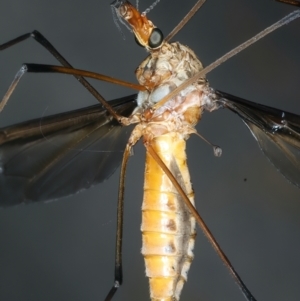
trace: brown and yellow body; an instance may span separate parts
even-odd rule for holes
[[[171,44],[164,42],[156,48],[151,48],[148,44],[147,37],[151,35],[154,25],[148,20],[144,14],[139,15],[135,8],[127,1],[122,1],[117,11],[120,15],[132,28],[139,42],[150,51],[150,56],[145,59],[136,70],[137,80],[147,89],[138,94],[137,101],[138,105],[131,117],[127,120],[127,124],[138,123],[133,131],[128,144],[133,146],[142,136],[145,144],[150,147],[160,158],[175,178],[193,206],[194,204],[194,196],[186,160],[185,145],[189,135],[196,132],[194,127],[201,117],[203,109],[213,110],[214,103],[210,96],[210,89],[205,78],[201,78],[196,82],[182,90],[170,99],[161,100],[186,81],[204,68],[192,50],[177,42]],[[145,259],[146,273],[150,283],[150,295],[152,301],[178,301],[184,284],[187,280],[187,276],[193,257],[193,250],[196,233],[195,228],[195,220],[169,177],[163,170],[161,165],[147,152],[146,159],[144,193],[142,209],[142,253]]]
[[[194,196],[186,160],[185,146],[189,135],[196,132],[194,127],[201,117],[203,109],[211,104],[207,101],[208,84],[206,80],[202,78],[196,83],[186,88],[161,106],[156,107],[160,100],[187,79],[201,70],[202,66],[195,55],[189,48],[178,43],[165,43],[160,50],[152,53],[137,69],[137,75],[139,82],[148,87],[148,91],[140,92],[138,96],[138,106],[131,117],[132,123],[138,123],[131,136],[129,143],[132,145],[143,136],[144,144],[150,145],[168,168],[194,206]],[[196,233],[195,228],[195,220],[188,209],[177,190],[171,182],[168,176],[154,158],[147,152],[146,159],[144,193],[142,209],[142,223],[141,227],[143,244],[142,253],[145,259],[146,273],[150,283],[150,295],[152,301],[174,301],[179,299],[183,286],[187,280],[187,276],[193,257],[193,250]]]
[[[206,98],[207,81],[203,79],[183,90],[176,96],[157,109],[152,108],[166,95],[195,73],[202,69],[202,65],[190,49],[178,43],[169,44],[165,43],[160,50],[154,53],[145,60],[137,70],[138,80],[148,87],[154,86],[146,92],[139,92],[138,99],[139,105],[131,117],[133,121],[138,123],[133,132],[129,143],[133,144],[143,136],[144,143],[151,146],[173,175],[193,205],[194,205],[194,196],[187,165],[185,148],[187,139],[191,133],[195,133],[194,127],[200,118],[203,108],[207,105]],[[193,250],[196,233],[195,228],[195,219],[191,214],[177,190],[171,182],[168,176],[154,158],[147,152],[146,159],[144,193],[142,209],[142,253],[145,259],[146,275],[149,279],[151,301],[174,301],[179,299],[183,286],[187,280],[187,276],[193,257]]]
[[[146,159],[144,193],[142,209],[142,223],[141,228],[143,240],[142,253],[145,259],[146,274],[150,282],[150,290],[151,300],[178,300],[183,286],[187,279],[187,275],[193,256],[193,251],[195,236],[195,220],[192,216],[172,183],[153,158],[147,152]],[[154,138],[151,143],[156,152],[174,175],[176,175],[177,180],[184,190],[192,203],[194,204],[193,192],[191,186],[189,173],[186,161],[185,145],[185,141],[180,134],[173,132]]]

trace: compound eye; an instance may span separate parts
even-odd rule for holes
[[[150,48],[156,48],[160,47],[162,43],[164,38],[161,30],[157,28],[154,28],[149,38],[148,44]]]

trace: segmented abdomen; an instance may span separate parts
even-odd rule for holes
[[[143,240],[142,253],[144,256],[146,268],[146,274],[149,279],[151,300],[155,301],[162,300],[167,301],[178,300],[183,286],[187,279],[187,275],[193,256],[193,251],[195,236],[195,220],[191,215],[179,194],[164,172],[151,156],[147,152],[146,157],[144,195],[142,209],[142,223],[141,228]],[[194,204],[194,197],[190,181],[189,173],[186,162],[185,141],[181,135],[173,132],[155,138],[151,141],[151,145],[170,170],[184,190],[192,203]]]

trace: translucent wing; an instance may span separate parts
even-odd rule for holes
[[[130,133],[130,128],[121,126],[99,105],[34,120],[0,129],[0,206],[8,206],[35,201],[41,201],[52,200],[75,193],[88,188],[108,178],[120,164],[123,152]],[[109,102],[118,113],[124,116],[128,116],[136,105],[135,94]]]
[[[274,165],[290,182],[299,187],[300,187],[300,116],[277,109],[251,102],[217,90],[216,93],[221,99],[219,100],[223,106],[238,114],[244,121],[257,141],[261,149]]]

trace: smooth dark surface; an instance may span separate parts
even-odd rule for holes
[[[299,237],[300,191],[285,181],[268,162],[242,122],[232,113],[221,110],[212,114],[206,114],[197,129],[208,139],[222,147],[222,158],[214,158],[212,149],[195,136],[188,143],[189,164],[196,195],[197,207],[240,275],[258,300],[300,300],[299,278],[300,274]],[[23,206],[0,211],[0,300],[103,300],[112,285],[118,173],[106,182],[90,190],[54,203]],[[0,13],[0,44],[36,28],[46,36],[74,66],[135,82],[134,70],[146,54],[144,50],[136,46],[132,36],[124,29],[127,38],[124,42],[113,23],[108,1],[53,1],[49,4],[23,0],[19,1],[2,1]],[[212,87],[253,101],[300,114],[299,97],[300,21],[296,21],[267,37],[207,75]],[[206,65],[290,12],[294,8],[269,0],[236,0],[224,1],[208,0],[203,8],[176,38],[193,49]],[[27,75],[0,116],[1,126],[97,103],[71,76],[42,75]],[[114,300],[148,300],[148,281],[144,276],[143,260],[141,256],[140,215],[144,161],[144,148],[140,143],[135,149],[135,156],[130,159],[127,180],[124,239],[124,283]],[[199,232],[195,252],[195,258],[181,300],[245,300],[204,238]],[[0,94],[3,95],[22,63],[57,64],[51,56],[32,40],[0,53]],[[166,35],[192,5],[191,1],[170,1],[164,0],[149,15]],[[97,82],[96,87],[109,99],[133,93],[128,90]],[[145,9],[149,3],[140,5]]]

